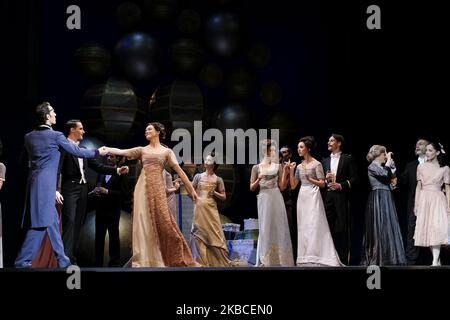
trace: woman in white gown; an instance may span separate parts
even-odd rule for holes
[[[297,167],[295,162],[289,162],[284,171],[290,170],[290,180],[291,188],[295,189],[299,183],[301,184],[297,202],[298,247],[297,265],[301,265],[310,264],[315,265],[338,266],[343,265],[340,260],[335,248],[329,228],[320,191],[325,185],[324,179],[325,177],[323,170],[322,164],[311,156],[311,150],[315,148],[316,143],[313,137],[303,137],[298,144],[298,153],[304,159]]]
[[[276,158],[276,147],[273,140],[265,140],[262,144],[265,155],[261,163],[253,166],[250,181],[250,188],[252,192],[259,187],[259,193],[257,196],[257,201],[259,225],[259,233],[257,247],[257,257],[256,266],[294,266],[292,247],[288,223],[284,201],[279,188],[279,183],[282,177],[282,172],[281,167]]]

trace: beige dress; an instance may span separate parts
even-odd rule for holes
[[[270,167],[264,168],[260,165],[253,166],[251,175],[251,181],[255,181],[260,176],[264,177],[259,184],[259,193],[257,196],[257,202],[259,229],[257,248],[256,266],[266,267],[271,266],[294,266],[292,246],[285,205],[278,184],[278,180],[282,173],[280,164],[272,164]]]
[[[307,164],[303,162],[296,167],[295,175],[301,183],[297,201],[298,248],[297,265],[314,265],[337,266],[343,266],[336,251],[329,227],[319,187],[315,185],[306,178],[306,175],[315,180],[324,179],[325,177],[322,165],[319,161],[315,160]]]
[[[169,211],[165,188],[165,183],[163,179],[163,170],[167,161],[171,167],[178,163],[172,149],[164,148],[164,152],[156,153],[148,147],[139,147],[131,149],[133,155],[129,158],[141,158],[143,168],[135,187],[134,196],[133,218],[132,229],[132,248],[133,252],[132,261],[132,267],[162,267],[166,266],[177,267],[193,266],[196,264],[193,258],[190,250],[174,218]]]
[[[416,197],[415,204],[415,212],[417,217],[414,238],[415,242],[415,246],[422,246],[426,247],[444,244],[448,244],[449,209],[446,197],[442,190],[443,184],[450,184],[450,171],[448,166],[441,167],[428,162],[419,165],[417,169],[417,180],[422,182],[422,188]]]
[[[215,190],[219,192],[225,191],[223,179],[216,176],[214,180],[208,180],[206,173],[196,174],[193,180],[193,185],[198,195],[198,199],[194,211],[194,219],[191,232],[191,244],[192,252],[197,262],[210,267],[228,267],[231,263],[229,258],[227,246],[221,223],[216,201],[213,197],[207,196],[211,191]]]

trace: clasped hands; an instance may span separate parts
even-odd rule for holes
[[[294,174],[294,172],[297,166],[297,164],[295,161],[291,162],[290,159],[286,162],[284,162],[285,165],[283,169],[285,174],[286,173]],[[307,180],[307,181],[311,181],[310,177],[309,177],[308,173],[305,168],[303,175],[304,175]]]

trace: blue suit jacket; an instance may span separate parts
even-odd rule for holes
[[[29,187],[28,194],[29,222],[31,228],[46,227],[54,223],[57,213],[55,205],[55,198],[57,179],[57,173],[60,156],[59,148],[61,147],[69,153],[79,157],[92,158],[98,156],[98,150],[81,149],[74,144],[69,142],[65,136],[60,132],[51,130],[47,127],[40,127],[35,130],[25,135],[25,147],[28,154],[30,164],[28,182]],[[26,218],[27,210],[25,210],[23,225]]]

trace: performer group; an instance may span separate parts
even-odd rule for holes
[[[136,267],[232,267],[238,263],[230,259],[218,209],[217,202],[226,200],[224,180],[216,174],[217,166],[213,152],[204,159],[205,172],[194,175],[192,183],[178,163],[173,151],[160,142],[166,134],[164,126],[157,122],[149,123],[144,132],[149,145],[127,149],[102,147],[94,151],[78,146],[85,132],[81,120],[70,120],[65,125],[65,134],[51,129],[56,123],[56,112],[48,102],[43,102],[36,107],[39,126],[25,136],[25,147],[29,161],[29,172],[26,201],[22,224],[28,231],[14,264],[19,268],[33,267],[45,240],[49,242],[56,258],[57,267],[64,268],[78,263],[76,254],[88,199],[94,196],[96,203],[95,265],[102,267],[106,232],[109,236],[109,267],[121,267],[119,229],[120,205],[127,192],[124,176],[129,173],[129,167],[122,165],[125,159],[138,159],[142,167],[134,189],[132,205],[132,256],[127,266]],[[343,135],[331,134],[328,143],[329,156],[320,161],[314,158],[316,145],[314,137],[308,136],[300,138],[296,149],[302,160],[298,163],[292,161],[293,152],[289,146],[278,147],[274,140],[262,140],[263,156],[260,162],[252,168],[249,184],[250,190],[256,192],[259,227],[256,255],[256,266],[344,266],[350,264],[352,191],[360,183],[354,158],[342,152],[345,141]],[[371,190],[367,199],[361,259],[361,265],[415,265],[418,259],[420,247],[430,247],[433,266],[438,266],[441,246],[448,245],[450,213],[450,171],[445,162],[445,150],[440,143],[418,139],[415,151],[417,158],[407,164],[403,172],[398,175],[392,153],[381,145],[372,145],[367,154],[368,167],[367,172]],[[195,205],[190,242],[186,241],[177,224],[175,192],[180,188],[180,183],[184,185]],[[392,190],[398,187],[408,189],[407,218],[407,238],[404,245]],[[85,171],[88,166],[99,173],[97,185],[94,190],[88,190]],[[5,182],[6,167],[0,162],[0,190]],[[1,217],[0,213],[0,268],[2,266]],[[99,156],[107,156],[106,166],[95,160]],[[63,207],[58,214],[55,202]],[[295,203],[294,193],[298,188],[298,196]],[[178,178],[174,179],[170,171],[175,172]],[[293,228],[296,217],[297,232]]]

